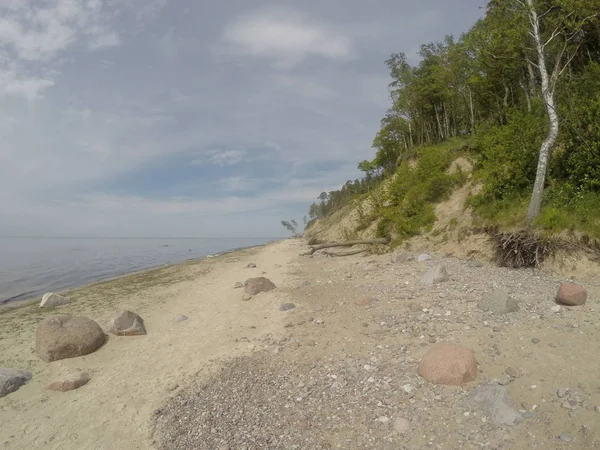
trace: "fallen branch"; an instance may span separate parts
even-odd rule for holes
[[[333,253],[325,251],[323,253],[326,255],[334,257],[348,256],[357,254],[362,253],[366,251],[366,249],[359,249],[361,250],[350,251],[352,252],[340,253]]]
[[[312,246],[309,252],[303,254],[300,256],[309,256],[313,254],[317,251],[325,248],[340,247],[347,247],[357,245],[382,244],[387,244],[390,242],[389,238],[378,238],[378,239],[350,241],[338,243],[327,243],[319,245]]]

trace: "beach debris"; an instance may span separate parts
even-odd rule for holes
[[[92,353],[102,346],[106,340],[106,336],[101,328],[95,321],[83,316],[61,315],[44,319],[37,328],[36,333],[35,351],[42,360],[48,362],[81,356]]]
[[[478,308],[486,312],[491,312],[495,314],[504,314],[519,311],[519,306],[516,300],[512,299],[506,291],[496,290],[483,295],[482,299],[478,303]]]
[[[241,282],[236,282],[234,286],[234,289],[243,288],[244,286],[245,285]]]
[[[118,336],[124,336],[145,335],[146,332],[143,319],[137,314],[127,310],[123,310],[116,315],[110,322],[109,327],[109,332]]]
[[[562,283],[560,286],[556,296],[556,301],[557,303],[569,306],[579,306],[585,304],[587,297],[587,293],[586,289],[576,284],[570,283]]]
[[[47,308],[53,308],[59,306],[64,305],[69,303],[69,299],[60,295],[52,293],[47,293],[43,295],[41,302],[39,306]]]
[[[77,389],[81,387],[89,382],[91,378],[87,373],[81,373],[76,375],[66,378],[62,380],[58,380],[51,383],[45,388],[48,390],[58,391],[61,392],[65,392]]]
[[[30,372],[17,369],[13,368],[0,368],[0,398],[18,390],[21,387],[31,380],[32,376]]]
[[[246,280],[244,284],[246,293],[251,295],[255,295],[261,292],[267,292],[272,290],[276,288],[275,284],[268,279],[264,277],[258,277],[254,278],[250,278]]]
[[[460,345],[448,343],[440,343],[433,346],[422,359],[418,367],[418,374],[427,381],[434,384],[453,385],[461,385],[475,380],[477,376],[477,364],[473,352],[469,349]]]
[[[283,303],[282,305],[281,303],[279,310],[282,311],[288,311],[295,308],[296,306],[295,304],[291,303]]]
[[[422,284],[429,286],[441,283],[448,280],[448,274],[445,266],[436,266],[431,268],[428,272],[425,273],[422,279]]]
[[[360,240],[348,241],[339,243],[337,242],[318,244],[320,245],[314,245],[308,244],[312,248],[307,252],[300,255],[302,256],[309,256],[313,255],[316,251],[327,248],[338,247],[347,247],[357,245],[386,244],[390,243],[390,238],[378,238],[376,239]],[[345,256],[339,254],[336,256]]]
[[[188,320],[188,317],[184,315],[178,315],[175,319],[175,321],[180,322],[187,320]]]
[[[484,413],[494,424],[501,425],[512,426],[516,425],[522,420],[522,416],[514,409],[511,407],[507,387],[496,384],[481,384],[471,394],[469,398],[470,402],[482,405]]]
[[[251,262],[251,264],[250,262],[247,266],[247,268],[255,268],[257,267],[256,264]]]

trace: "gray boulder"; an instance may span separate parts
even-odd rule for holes
[[[127,310],[123,310],[116,315],[110,322],[108,330],[111,333],[118,336],[124,336],[145,335],[146,333],[143,319],[137,314]]]
[[[52,293],[46,293],[42,298],[41,302],[39,306],[46,308],[53,308],[59,306],[64,305],[69,303],[69,299],[60,295]]]
[[[486,293],[478,303],[478,307],[485,312],[491,312],[495,314],[505,314],[518,311],[519,310],[519,306],[516,300],[512,299],[507,292],[498,290]]]
[[[495,424],[499,425],[514,426],[518,424],[523,418],[515,409],[511,407],[507,387],[495,384],[482,384],[475,389],[469,397],[469,401],[473,403],[480,404],[483,408],[484,414]]]
[[[102,346],[106,340],[106,336],[100,326],[94,321],[88,318],[80,316],[65,315],[61,315],[47,318],[41,322],[36,331],[35,351],[42,360],[48,362],[81,356],[92,353]]]
[[[261,292],[267,292],[272,290],[276,288],[275,284],[268,279],[264,277],[257,277],[255,278],[251,278],[246,280],[244,285],[245,287],[245,292],[250,295],[255,295]]]
[[[18,390],[21,387],[27,383],[32,378],[32,374],[29,372],[12,368],[0,368],[0,398]]]
[[[423,275],[422,282],[425,286],[430,286],[441,283],[448,280],[449,277],[446,268],[443,266],[437,266],[433,267]]]

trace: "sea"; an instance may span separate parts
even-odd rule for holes
[[[37,237],[0,237],[0,306],[12,305],[48,292],[55,292],[118,276],[151,268],[214,256],[226,252],[267,243],[278,238],[230,238],[59,238]]]

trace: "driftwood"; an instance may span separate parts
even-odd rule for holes
[[[326,243],[314,246],[311,247],[310,251],[301,255],[302,256],[308,256],[313,254],[317,251],[322,249],[336,247],[348,247],[356,245],[382,244],[387,244],[390,242],[389,238],[377,238],[379,239],[364,240],[360,240],[350,241],[338,243]]]
[[[361,250],[357,250],[343,253],[335,253],[324,251],[323,253],[328,256],[337,257],[348,256],[357,254],[362,253],[366,251],[366,249],[359,249]]]

